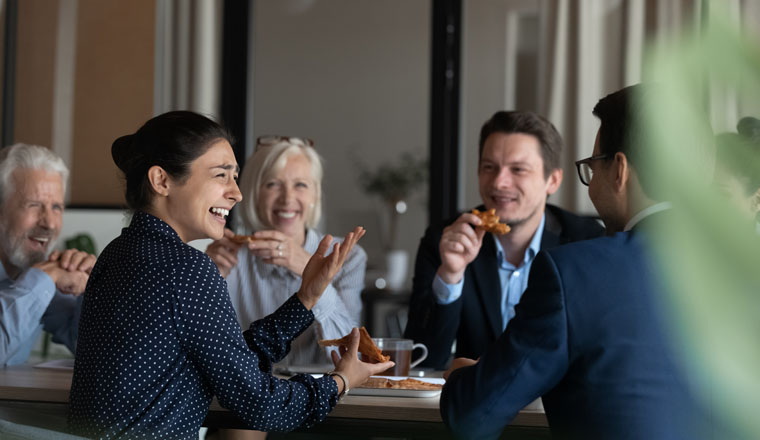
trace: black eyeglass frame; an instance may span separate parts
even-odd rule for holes
[[[590,167],[591,162],[595,160],[601,160],[613,158],[614,154],[612,153],[605,153],[599,155],[593,156],[583,159],[579,160],[575,162],[579,178],[582,184],[588,186],[589,182],[585,180],[581,167],[584,165],[590,168],[588,169],[593,172]]]

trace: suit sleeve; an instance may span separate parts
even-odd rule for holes
[[[54,342],[64,344],[73,354],[75,351],[75,346],[77,338],[79,318],[81,310],[81,305],[83,296],[75,297],[56,292],[42,318],[42,322],[45,330],[52,334],[52,338]]]
[[[562,281],[559,271],[548,253],[541,251],[533,262],[528,287],[516,309],[516,315],[496,343],[489,348],[476,365],[459,369],[452,373],[443,389],[440,405],[443,420],[457,436],[469,438],[496,438],[521,409],[556,386],[567,371],[569,360],[567,333],[567,321]]]
[[[462,305],[462,300],[461,296],[454,302],[444,305],[438,303],[433,289],[433,283],[437,271],[441,264],[439,249],[439,244],[442,233],[440,228],[429,227],[421,241],[419,246],[415,264],[415,269],[407,323],[404,336],[417,342],[422,343],[428,348],[428,356],[421,366],[439,369],[445,369],[451,354],[451,348],[456,336],[460,320]]]

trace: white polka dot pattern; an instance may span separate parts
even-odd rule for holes
[[[159,219],[138,211],[127,229],[103,251],[94,268],[86,289],[80,323],[73,382],[70,397],[69,428],[74,433],[96,438],[195,439],[213,396],[253,429],[287,431],[300,426],[309,426],[324,419],[337,402],[337,385],[331,377],[316,379],[308,375],[299,375],[287,381],[271,376],[271,365],[287,355],[291,341],[311,324],[314,317],[294,295],[272,314],[252,324],[248,331],[241,333],[224,281],[208,256],[183,243],[171,227]]]

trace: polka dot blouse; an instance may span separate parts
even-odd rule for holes
[[[272,314],[251,324],[250,328],[242,334],[230,301],[225,282],[207,255],[183,243],[171,227],[156,217],[137,211],[127,229],[104,250],[91,274],[84,297],[70,400],[69,428],[74,433],[96,438],[196,439],[213,396],[253,429],[269,431],[287,431],[323,420],[337,402],[337,385],[331,377],[316,379],[308,375],[299,375],[285,381],[270,375],[272,365],[288,353],[291,341],[312,323],[314,316],[294,295]]]

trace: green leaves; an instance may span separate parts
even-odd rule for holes
[[[388,203],[393,204],[407,198],[416,191],[424,187],[428,174],[428,161],[417,157],[411,153],[405,152],[395,163],[383,163],[373,171],[368,169],[366,165],[360,165],[361,173],[359,177],[359,182],[365,192],[379,197]]]

